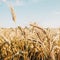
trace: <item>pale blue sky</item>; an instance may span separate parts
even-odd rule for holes
[[[18,25],[22,26],[26,26],[30,24],[31,23],[35,22],[39,25],[45,27],[60,27],[60,0],[0,0],[0,27],[13,27],[17,26]],[[16,25],[14,23],[11,16],[10,10],[8,6],[9,5],[11,5],[11,3],[14,7],[17,18],[16,23]]]

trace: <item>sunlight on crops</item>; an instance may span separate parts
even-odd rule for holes
[[[60,37],[59,39],[60,34],[60,30],[58,27],[57,29],[53,28],[44,28],[44,29],[40,27],[39,26],[34,24],[30,24],[30,27],[27,27],[23,28],[19,26],[16,28],[0,28],[0,60],[60,60]]]

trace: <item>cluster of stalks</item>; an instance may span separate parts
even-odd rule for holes
[[[28,27],[22,28],[19,26],[18,27],[13,29],[11,27],[8,31],[8,29],[3,30],[5,29],[0,29],[0,60],[60,60],[60,45],[59,47],[57,41],[59,41],[60,39],[59,40],[55,40],[55,37],[54,39],[49,37],[48,32],[48,30],[47,29],[43,29],[40,27],[36,25],[32,24],[29,25],[32,27]]]

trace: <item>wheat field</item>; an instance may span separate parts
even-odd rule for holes
[[[23,28],[19,26],[15,28],[0,28],[0,60],[60,60],[60,28],[42,28],[37,25],[32,24],[31,23],[29,27],[25,27]]]

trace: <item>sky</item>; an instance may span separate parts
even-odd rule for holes
[[[36,22],[39,26],[46,27],[52,27],[57,28],[55,27],[60,27],[60,0],[0,0],[0,27],[10,27],[23,26],[27,26],[31,23],[32,23]],[[16,18],[16,23],[13,22],[12,17],[9,6],[12,5],[14,8],[16,14],[17,20]]]

